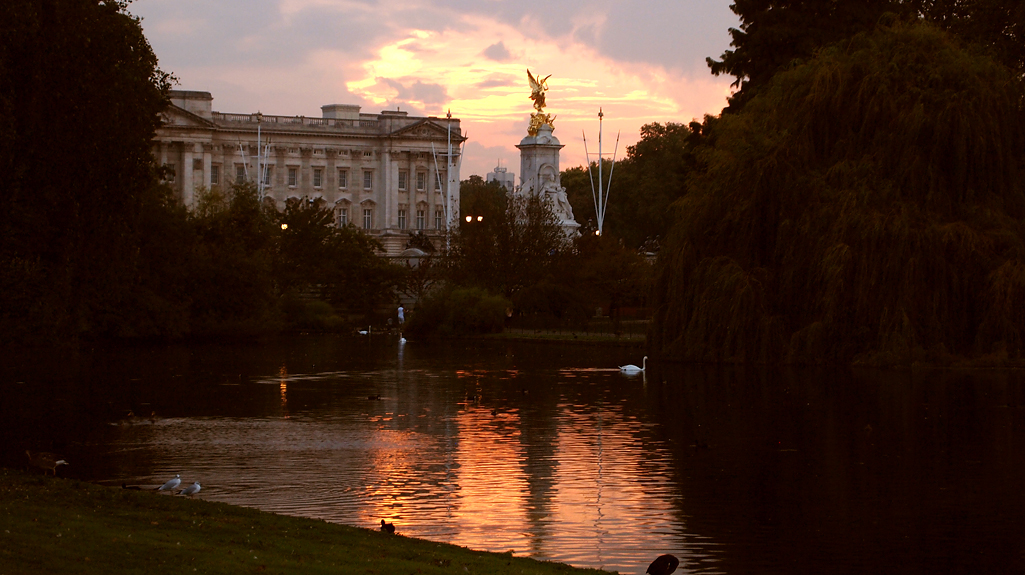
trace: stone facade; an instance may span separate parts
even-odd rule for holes
[[[354,224],[381,241],[388,256],[402,253],[410,232],[420,230],[435,238],[441,238],[448,226],[455,226],[459,216],[459,151],[464,140],[458,118],[412,117],[401,111],[383,111],[379,114],[361,114],[359,105],[323,105],[321,118],[212,112],[212,96],[209,92],[171,91],[171,102],[154,142],[154,155],[169,171],[167,179],[185,205],[193,207],[198,190],[229,186],[233,181],[246,179],[259,183],[264,201],[272,203],[281,211],[289,200],[322,201],[333,208],[337,225]],[[453,156],[448,162],[449,137]],[[263,169],[256,169],[258,155]]]

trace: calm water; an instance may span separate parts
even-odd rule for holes
[[[650,366],[647,376],[627,377],[615,366],[640,362],[639,352],[627,349],[509,343],[463,343],[428,346],[375,338],[299,337],[260,345],[183,347],[89,352],[68,356],[7,358],[0,386],[4,465],[24,466],[24,448],[58,450],[73,464],[61,474],[111,484],[157,485],[179,472],[185,484],[201,480],[202,498],[372,528],[384,517],[406,535],[629,573],[641,573],[658,553],[676,553],[686,573],[1021,573],[1025,568],[1025,378],[1019,373],[905,373]],[[126,410],[153,417],[122,419]]]

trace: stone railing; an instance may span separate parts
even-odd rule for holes
[[[320,118],[300,116],[279,116],[255,114],[238,114],[214,112],[211,117],[215,121],[238,123],[254,123],[288,125],[317,126],[345,128],[368,128],[375,129],[379,127],[379,121],[374,119],[346,119]]]

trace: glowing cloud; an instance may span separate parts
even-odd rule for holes
[[[518,152],[514,147],[525,134],[531,108],[525,69],[546,75],[551,74],[546,111],[556,115],[556,135],[564,145],[562,168],[583,164],[585,160],[581,132],[588,131],[596,140],[598,109],[604,109],[607,142],[621,130],[620,157],[624,154],[626,146],[635,142],[641,125],[650,122],[686,122],[721,109],[729,93],[728,80],[708,77],[699,80],[677,77],[654,65],[634,64],[628,67],[602,57],[586,43],[548,40],[525,36],[518,28],[478,16],[462,16],[459,25],[444,31],[409,30],[404,36],[377,48],[375,58],[362,64],[362,77],[346,83],[347,90],[381,107],[403,106],[429,115],[443,115],[450,108],[470,137],[461,176],[482,175],[494,166],[494,153],[501,150],[505,165],[515,172],[518,164]],[[442,86],[450,99],[434,102],[416,91],[423,86]],[[480,157],[485,149],[489,158]]]

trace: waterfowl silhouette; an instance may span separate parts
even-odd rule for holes
[[[652,575],[669,575],[675,571],[679,564],[679,560],[674,556],[670,554],[665,554],[656,558],[647,568],[646,573]]]
[[[642,362],[642,367],[638,367],[635,365],[631,364],[620,366],[620,370],[625,373],[632,374],[646,371],[646,364],[647,356],[644,356]]]
[[[395,527],[393,523],[387,523],[382,518],[380,530],[387,533],[391,534],[395,534]]]
[[[45,475],[47,471],[51,471],[55,477],[57,467],[64,465],[69,465],[69,463],[56,454],[47,452],[33,452],[26,449],[26,453],[32,466],[43,469]]]

